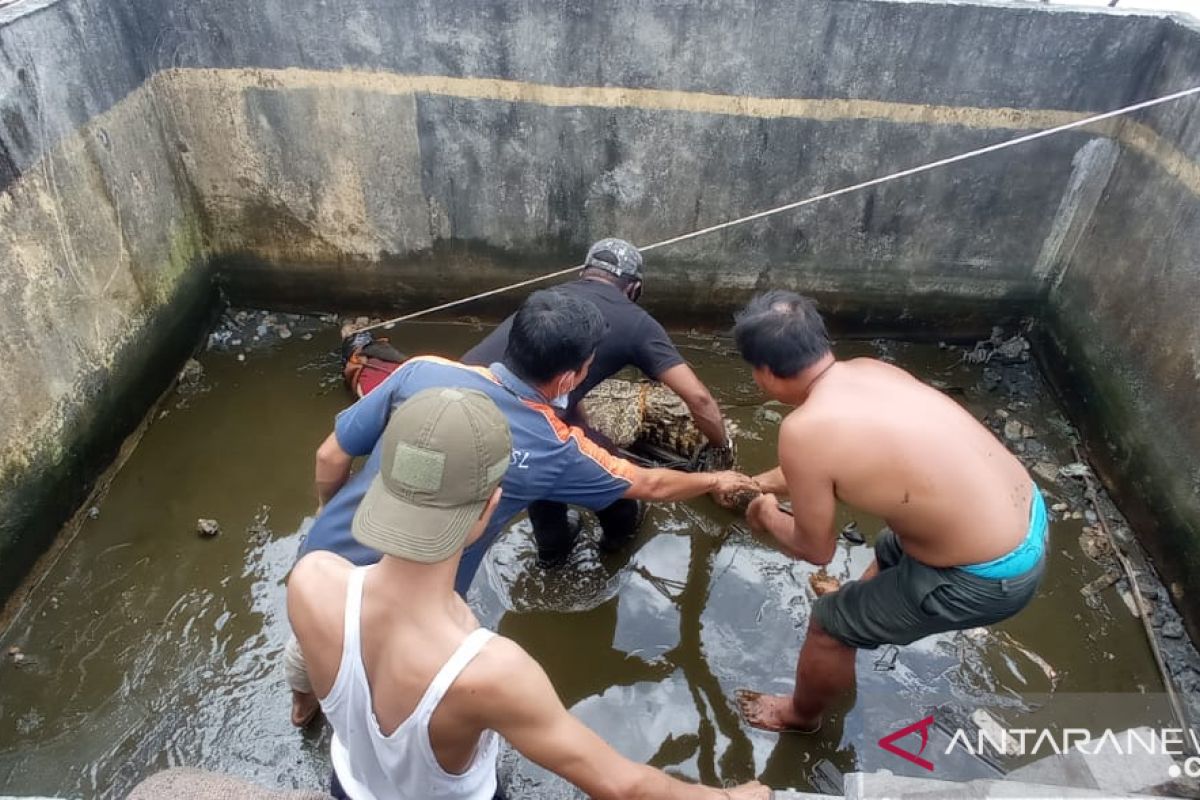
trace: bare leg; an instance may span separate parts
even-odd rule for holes
[[[291,723],[298,728],[307,727],[315,718],[320,709],[319,702],[315,694],[302,692],[292,689],[292,696]]]
[[[766,695],[746,690],[738,690],[736,697],[739,708],[748,723],[755,727],[777,732],[789,731],[812,732],[820,727],[823,713],[829,704],[839,696],[852,690],[855,684],[855,650],[830,636],[814,618],[810,622],[806,638],[798,659],[794,695]]]
[[[319,703],[308,676],[305,660],[296,637],[291,634],[283,652],[283,660],[285,675],[292,695],[291,714],[291,722],[296,727],[303,728],[313,721],[320,709]]]
[[[767,695],[747,690],[738,690],[735,695],[740,711],[748,723],[755,727],[777,732],[789,731],[814,732],[820,727],[823,713],[831,702],[855,687],[855,649],[837,640],[825,631],[814,616],[810,621],[806,637],[798,658],[795,687],[792,696],[780,695]],[[873,561],[859,580],[868,580],[878,574],[878,563]]]

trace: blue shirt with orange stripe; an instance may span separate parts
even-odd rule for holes
[[[514,441],[511,462],[502,483],[503,495],[484,535],[465,551],[456,578],[456,590],[464,596],[488,548],[508,522],[535,500],[547,499],[601,510],[629,490],[631,464],[608,453],[587,438],[582,430],[564,424],[541,395],[499,362],[484,370],[428,355],[410,359],[375,389],[337,416],[334,432],[341,449],[353,456],[369,456],[364,466],[331,498],[315,521],[300,552],[329,550],[359,565],[375,563],[381,554],[357,542],[350,533],[353,516],[369,485],[379,470],[381,437],[393,409],[419,391],[433,387],[476,389],[488,395],[507,418]]]

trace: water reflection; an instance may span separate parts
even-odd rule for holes
[[[292,339],[275,351],[237,362],[231,353],[204,355],[206,389],[155,422],[98,509],[34,592],[24,613],[0,638],[0,649],[18,645],[29,658],[20,668],[0,662],[0,790],[17,793],[119,798],[149,772],[175,764],[240,774],[274,786],[322,787],[328,775],[326,731],[300,735],[290,727],[279,655],[286,637],[283,581],[297,547],[293,531],[311,508],[311,454],[345,399],[327,380],[336,334],[329,330],[309,342]],[[550,572],[538,569],[527,521],[516,522],[494,548],[470,595],[483,622],[520,642],[544,667],[567,705],[624,753],[705,783],[760,778],[778,787],[827,787],[842,771],[905,767],[875,746],[880,735],[947,703],[1026,715],[1030,725],[1063,720],[1062,692],[1157,691],[1157,676],[1136,619],[1088,610],[1078,592],[1101,568],[1072,556],[1081,522],[1055,522],[1046,584],[1031,608],[992,631],[943,635],[900,650],[861,653],[858,696],[845,699],[818,734],[777,736],[744,727],[729,700],[739,687],[787,691],[811,608],[807,577],[814,569],[776,552],[709,501],[652,507],[640,537],[622,553],[599,554],[591,522],[568,567]],[[685,352],[737,424],[741,464],[751,472],[772,464],[779,406],[766,405],[722,339],[697,339]],[[979,375],[935,348],[888,344],[888,352],[900,365],[966,390],[958,396],[979,415],[997,400],[974,389]],[[409,326],[390,335],[401,350],[458,353],[480,334],[467,327]],[[524,762],[507,757],[516,798],[576,797],[577,793]],[[1144,703],[1131,709],[1093,709],[1099,724],[1152,724],[1163,717]],[[869,548],[842,543],[829,572],[844,577],[858,575],[870,560]],[[193,534],[197,517],[218,518],[224,532],[211,540]],[[854,520],[870,541],[880,521],[840,511],[838,526]],[[945,768],[961,778],[993,767],[966,760]],[[1029,412],[1049,419],[1056,413],[1043,392]],[[1067,436],[1048,433],[1046,446],[1069,450]],[[838,353],[874,352],[868,343],[849,343]]]

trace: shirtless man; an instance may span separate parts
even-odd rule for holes
[[[725,790],[689,784],[621,756],[564,708],[542,668],[517,644],[482,628],[453,586],[464,546],[482,537],[501,497],[500,483],[510,463],[513,440],[505,415],[485,393],[473,389],[431,388],[413,394],[391,414],[382,437],[382,465],[353,517],[352,533],[359,542],[383,554],[376,564],[358,567],[331,552],[313,551],[298,562],[288,584],[288,612],[308,665],[312,684],[333,727],[331,793],[337,798],[492,800],[497,788],[498,733],[526,756],[598,798],[679,798],[683,800],[768,800],[770,790],[756,783]]]
[[[778,289],[755,297],[737,317],[734,338],[759,387],[772,398],[796,406],[780,426],[779,467],[755,477],[764,493],[749,505],[746,518],[753,529],[771,534],[790,556],[823,566],[833,559],[837,538],[833,520],[837,500],[884,519],[890,528],[875,541],[875,561],[859,579],[817,599],[799,658],[793,696],[770,696],[742,690],[737,704],[750,725],[774,731],[814,731],[830,701],[854,688],[855,650],[889,644],[904,645],[934,633],[994,624],[1017,613],[1033,598],[1044,569],[1046,513],[1043,499],[1022,464],[960,405],[898,368],[867,357],[840,362],[832,354],[824,323],[810,299]],[[776,494],[790,497],[794,516],[781,511]]]

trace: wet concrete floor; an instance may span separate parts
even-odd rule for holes
[[[327,730],[299,734],[291,728],[279,657],[286,635],[283,580],[297,550],[296,528],[313,509],[312,453],[348,399],[337,378],[337,327],[325,324],[308,339],[298,335],[253,349],[206,352],[200,381],[169,396],[136,450],[0,638],[0,655],[17,646],[23,659],[0,658],[0,793],[121,798],[136,781],[166,766],[185,765],[230,772],[282,787],[318,787],[328,777]],[[627,755],[705,782],[759,778],[776,787],[833,790],[838,772],[887,768],[900,773],[924,774],[877,747],[879,737],[925,716],[932,707],[988,710],[1011,727],[1165,725],[1160,681],[1139,624],[1110,589],[1099,611],[1085,605],[1080,588],[1103,573],[1078,547],[1084,520],[1059,518],[1052,524],[1050,569],[1032,607],[995,629],[933,637],[910,647],[859,654],[860,689],[816,735],[778,737],[741,725],[730,701],[738,686],[787,692],[811,604],[807,564],[793,562],[746,532],[733,516],[704,500],[655,506],[631,550],[606,557],[585,541],[568,567],[550,574],[537,568],[526,522],[518,520],[494,548],[470,595],[483,620],[522,644],[544,665],[567,706]],[[883,356],[952,392],[981,418],[1002,409],[1031,426],[1049,459],[1071,462],[1069,429],[1038,379],[1000,385],[955,349],[883,341],[839,343],[837,354]],[[771,466],[781,405],[765,404],[727,338],[680,332],[676,340],[738,427],[739,466],[750,473]],[[456,356],[482,335],[482,326],[459,323],[412,323],[388,334],[402,350]],[[516,797],[566,797],[572,792],[534,766],[518,761],[507,779]],[[830,573],[844,577],[858,574],[871,561],[868,547],[842,542]],[[984,760],[939,759],[937,778],[995,776]],[[870,542],[881,522],[841,509],[838,525],[855,520]],[[222,534],[205,539],[194,532],[199,517],[217,519]],[[1063,492],[1051,482],[1041,481],[1052,504]]]

